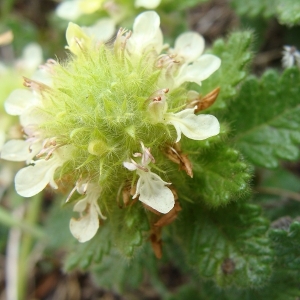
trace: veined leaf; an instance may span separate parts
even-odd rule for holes
[[[218,288],[211,282],[203,282],[200,284],[194,284],[194,286],[188,286],[181,289],[178,293],[179,297],[173,297],[167,300],[179,300],[184,299],[203,300],[201,299],[210,300],[256,300],[294,300],[298,298],[300,294],[297,282],[297,278],[287,277],[284,278],[280,277],[276,277],[267,284],[262,287],[258,287],[253,286],[252,288],[246,289],[229,288],[223,289]],[[193,297],[189,298],[190,294]]]
[[[196,192],[197,196],[202,198],[208,206],[216,207],[221,205],[225,205],[231,201],[236,200],[245,195],[249,192],[249,181],[251,177],[251,170],[248,164],[244,160],[242,156],[238,151],[223,144],[218,144],[206,149],[204,148],[195,153],[191,153],[189,156],[192,162],[194,177],[191,182],[191,186],[193,184],[192,190]]]
[[[236,0],[231,0],[230,3],[237,13],[238,14],[243,16],[245,15],[249,17],[256,17],[261,15],[262,16],[266,18],[273,16],[275,13],[276,1],[278,0],[254,0],[250,1]]]
[[[286,24],[290,26],[295,25],[300,23],[300,3],[299,1],[291,0],[277,0],[276,10],[278,15],[279,22],[283,24]]]
[[[237,0],[231,0],[231,6],[236,10],[237,14],[244,16],[253,17],[261,16],[267,18],[274,16],[278,18],[280,23],[285,24],[291,26],[299,24],[300,20],[300,5],[299,1],[291,0],[253,0],[249,1]]]
[[[246,157],[246,159],[256,165],[268,168],[272,168],[277,167],[279,159],[294,160],[299,157],[300,129],[300,103],[299,99],[300,89],[300,72],[296,69],[287,69],[281,77],[274,71],[267,71],[259,81],[257,78],[250,78],[244,83],[238,96],[234,104],[226,115],[227,121],[231,122],[236,134],[233,141],[239,148]]]
[[[270,247],[270,243],[266,233],[268,226],[268,221],[260,216],[261,211],[258,206],[242,203],[233,203],[227,207],[216,210],[212,210],[199,206],[195,206],[191,208],[183,207],[177,227],[181,235],[183,247],[186,249],[188,263],[195,267],[201,277],[208,279],[214,279],[218,285],[223,287],[234,285],[241,287],[261,286],[266,283],[271,274],[272,251]]]
[[[121,254],[128,258],[133,256],[136,247],[141,246],[144,240],[145,232],[149,230],[148,221],[143,208],[139,203],[136,205],[132,205],[121,209],[118,207],[115,208],[113,212],[110,216],[111,232],[111,237],[113,244],[117,247]]]
[[[276,266],[286,272],[294,272],[292,273],[295,277],[299,278],[300,272],[300,222],[295,222],[290,225],[289,230],[278,229],[274,229],[270,231],[270,236],[274,244],[275,251],[276,257]]]
[[[235,32],[230,35],[226,41],[222,39],[216,40],[211,51],[211,53],[217,56],[221,59],[221,67],[212,75],[202,83],[201,92],[204,96],[215,88],[220,87],[220,93],[215,103],[206,111],[221,109],[227,106],[227,103],[237,94],[236,87],[247,75],[246,67],[252,57],[251,46],[253,38],[253,35],[251,31],[243,31],[239,32]]]
[[[73,247],[70,251],[64,263],[64,271],[70,271],[76,268],[82,270],[86,270],[93,264],[101,262],[104,255],[109,253],[111,247],[110,234],[110,229],[107,223],[106,225],[100,227],[96,235],[89,241],[84,243],[80,243],[75,240]]]

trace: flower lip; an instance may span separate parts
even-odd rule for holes
[[[202,36],[195,32],[187,32],[182,34],[176,39],[174,49],[170,50],[171,54],[172,54],[179,58],[180,60],[183,59],[183,63],[189,63],[196,60],[203,53],[204,49],[204,43],[205,45],[204,39]]]
[[[73,210],[80,213],[80,217],[78,219],[72,218],[69,224],[70,230],[72,234],[79,242],[83,243],[93,238],[97,232],[99,227],[99,218],[106,219],[103,215],[97,202],[99,197],[101,193],[101,188],[98,184],[89,182],[82,179],[77,181],[75,187],[70,194],[67,200],[69,199],[74,189],[77,189],[78,193],[85,195],[85,197],[76,203]]]
[[[136,188],[136,192],[132,199],[139,197],[139,200],[144,203],[161,213],[167,213],[173,208],[175,203],[174,196],[172,192],[166,185],[172,184],[162,180],[160,176],[152,172],[148,166],[152,162],[154,164],[155,160],[150,151],[150,148],[145,147],[141,141],[142,153],[137,153],[133,156],[137,157],[141,157],[141,163],[139,164],[132,159],[131,158],[131,162],[123,162],[124,167],[131,171],[136,171],[139,177]]]

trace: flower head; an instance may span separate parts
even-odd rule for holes
[[[17,191],[21,196],[29,197],[38,193],[48,186],[56,189],[61,186],[72,190],[71,195],[76,191],[84,197],[74,205],[74,211],[79,212],[81,217],[70,220],[70,231],[81,243],[91,239],[99,228],[99,217],[104,219],[100,209],[108,216],[117,204],[118,190],[129,182],[136,183],[136,193],[132,196],[160,213],[168,213],[174,206],[174,195],[169,187],[170,183],[165,181],[153,171],[154,167],[161,172],[162,177],[172,178],[168,173],[172,170],[163,150],[180,140],[183,136],[195,140],[203,140],[219,133],[219,122],[214,116],[202,114],[196,116],[194,108],[186,108],[189,103],[190,93],[185,82],[194,82],[199,84],[220,67],[220,59],[212,55],[203,55],[204,41],[200,35],[190,32],[182,35],[176,40],[174,48],[164,45],[159,16],[153,10],[140,14],[135,20],[132,33],[121,27],[113,43],[105,43],[105,38],[92,28],[83,28],[71,22],[66,33],[68,48],[72,55],[62,64],[49,59],[34,79],[24,78],[27,89],[17,90],[8,97],[5,106],[8,113],[19,116],[25,139],[15,139],[7,142],[3,147],[1,157],[6,160],[25,161],[30,165],[18,171],[15,181]],[[187,173],[192,175],[191,164],[184,169],[189,169]],[[143,151],[136,152],[141,146]]]

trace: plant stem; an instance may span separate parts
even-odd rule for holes
[[[32,235],[26,232],[25,232],[22,239],[20,251],[19,261],[19,265],[18,292],[18,296],[19,300],[26,298],[26,292],[28,275],[30,267],[30,261],[29,257],[32,249],[34,239]],[[39,217],[43,194],[41,193],[29,199],[27,210],[27,213],[25,219],[28,225],[34,226],[38,220]]]
[[[300,201],[300,194],[298,193],[287,190],[282,189],[278,188],[268,187],[260,187],[256,189],[256,190],[261,193],[273,195],[284,197],[291,199],[291,200]]]
[[[12,214],[2,207],[0,207],[0,223],[1,223],[6,226],[11,227],[16,227],[30,234],[36,238],[40,239],[44,237],[44,233],[43,233],[42,229],[37,226],[32,225],[23,220],[19,220],[12,215]]]
[[[5,269],[6,294],[6,300],[14,300],[18,299],[18,272],[19,252],[21,237],[22,234],[20,228],[12,227],[9,232],[7,242],[6,250]],[[25,211],[25,206],[21,205],[10,213],[15,217],[22,219]]]

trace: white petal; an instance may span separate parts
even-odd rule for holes
[[[133,32],[131,38],[127,42],[127,46],[130,52],[141,53],[145,49],[149,49],[149,47],[153,47],[156,51],[160,52],[162,45],[162,41],[163,37],[160,28],[160,18],[156,12],[152,11],[148,11],[143,13],[142,13],[136,17],[133,27]]]
[[[148,11],[140,14],[136,17],[134,22],[133,29],[133,33],[136,35],[140,35],[140,36],[145,38],[150,37],[154,37],[160,25],[160,18],[158,14],[156,12],[152,11]]]
[[[115,23],[113,19],[109,18],[102,18],[101,20],[96,23],[92,26],[88,27],[84,27],[82,28],[85,33],[91,37],[92,37],[98,41],[108,41],[114,35],[115,31]]]
[[[128,169],[128,170],[133,171],[137,169],[137,166],[135,164],[128,162],[123,162],[123,166]]]
[[[69,23],[66,32],[66,38],[68,45],[66,48],[76,55],[80,55],[82,52],[83,48],[89,47],[91,44],[92,40],[84,31],[81,27],[74,23],[70,22]]]
[[[101,9],[102,3],[103,5],[104,0],[82,0],[79,2],[79,6],[81,10],[84,14],[91,14]]]
[[[220,125],[216,117],[209,115],[204,114],[196,115],[194,113],[194,109],[192,108],[190,109],[186,109],[178,113],[174,114],[166,114],[166,121],[174,126],[177,132],[177,138],[176,143],[180,140],[182,132],[186,137],[195,140],[203,140],[212,136],[219,134],[220,130]]]
[[[20,117],[20,124],[24,127],[35,125],[38,125],[45,122],[47,120],[44,113],[38,105],[36,106],[32,106],[25,110]]]
[[[153,9],[155,8],[160,4],[161,0],[135,0],[135,7],[142,7],[148,9]]]
[[[92,239],[97,232],[99,225],[98,213],[94,205],[91,205],[87,214],[82,217],[78,219],[71,218],[70,223],[70,230],[72,234],[78,241],[82,243]]]
[[[203,52],[205,43],[203,37],[198,34],[199,33],[193,32],[187,32],[182,34],[176,39],[175,44],[175,53],[184,58],[185,62],[191,62],[197,59],[202,53]]]
[[[212,74],[219,68],[221,64],[221,60],[217,57],[213,55],[208,54],[204,55],[203,55],[192,64],[190,65],[184,65],[181,69],[178,75],[175,79],[176,83],[175,81],[176,86],[179,86],[185,82],[194,82],[200,85],[202,81],[206,79]]]
[[[43,60],[43,56],[42,49],[40,45],[36,43],[30,43],[24,48],[23,52],[22,59],[17,62],[18,66],[21,66],[23,69],[28,70],[34,70],[41,64]]]
[[[204,55],[203,55],[199,58],[194,63],[197,67],[201,69],[201,79],[202,81],[206,79],[217,70],[218,70],[221,64],[221,59],[218,57],[210,54],[206,54]]]
[[[79,1],[74,0],[72,1],[66,1],[59,4],[56,10],[57,15],[61,18],[63,19],[70,20],[70,21],[75,20],[81,15],[81,11],[79,5]]]
[[[35,102],[34,96],[30,90],[22,89],[15,89],[9,96],[5,102],[4,105],[6,112],[11,115],[20,115],[29,107]]]
[[[84,198],[77,202],[74,206],[73,211],[80,212],[84,212],[86,208],[88,203],[87,201],[87,197]]]
[[[18,194],[24,197],[30,197],[37,194],[43,190],[47,185],[49,183],[53,181],[54,171],[55,173],[56,168],[61,164],[52,158],[46,161],[44,159],[36,161],[34,166],[29,166],[20,170],[16,175],[15,180],[15,187]]]
[[[137,184],[137,194],[140,194],[139,200],[158,211],[164,214],[169,212],[174,206],[175,201],[174,196],[170,189],[165,186],[166,182],[165,182],[156,174],[152,172],[145,172],[138,170],[137,172],[140,177]]]
[[[9,140],[3,147],[1,151],[1,159],[13,161],[26,161],[31,155],[30,143],[29,143],[24,140]]]
[[[84,194],[87,192],[88,184],[87,182],[83,181],[79,180],[81,181],[77,181],[76,186],[77,191],[78,193],[83,195]]]
[[[31,79],[39,82],[44,84],[48,86],[52,86],[52,77],[50,73],[44,68],[43,68],[35,71],[31,77]]]
[[[160,28],[158,28],[158,29],[155,36],[153,38],[151,42],[151,46],[155,49],[157,53],[160,53],[163,47],[163,36],[162,32]]]

